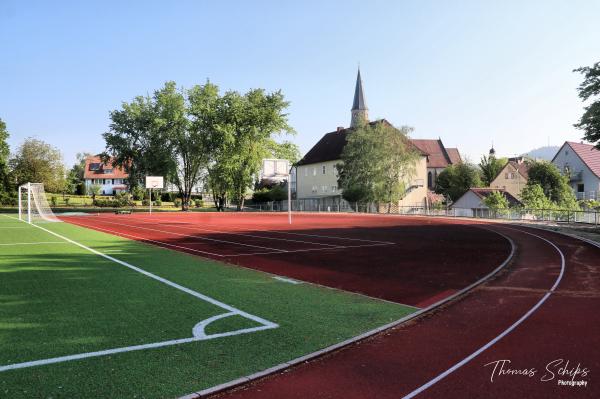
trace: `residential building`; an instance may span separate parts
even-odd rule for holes
[[[359,71],[357,77],[353,104],[351,112],[350,128],[338,127],[336,131],[325,134],[306,154],[295,166],[296,172],[295,178],[297,195],[297,199],[334,198],[341,198],[342,191],[338,185],[338,171],[336,165],[341,163],[341,155],[346,143],[347,136],[363,121],[373,125],[380,122],[393,126],[385,119],[379,121],[368,122],[368,109],[366,105],[361,76]],[[427,154],[415,147],[421,155],[416,165],[416,173],[409,183],[406,195],[398,204],[402,206],[406,205],[411,206],[415,205],[422,206],[426,204],[427,190],[424,183],[427,176]]]
[[[521,198],[521,191],[526,186],[528,179],[528,172],[529,168],[528,164],[523,157],[516,157],[512,158],[509,158],[506,164],[490,184],[489,188],[502,189],[509,193],[514,197],[520,200]]]
[[[578,199],[592,199],[596,200],[600,199],[600,151],[592,145],[566,141],[552,159],[552,163],[569,179],[569,184],[573,190]]]
[[[427,154],[427,188],[433,191],[436,185],[437,177],[443,170],[449,166],[462,162],[460,154],[457,148],[446,148],[441,139],[411,139],[412,143],[423,152]]]
[[[507,200],[510,207],[521,205],[520,201],[507,191],[503,189],[487,188],[471,188],[451,205],[456,216],[477,217],[485,217],[489,216],[489,209],[483,200],[493,192],[500,192]]]
[[[88,191],[90,186],[95,185],[100,186],[100,194],[105,195],[112,195],[127,190],[127,182],[128,174],[121,168],[112,166],[111,160],[107,163],[102,162],[100,156],[88,156],[85,161],[84,180],[86,192]]]

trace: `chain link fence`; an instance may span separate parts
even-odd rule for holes
[[[384,214],[413,215],[500,219],[510,220],[559,222],[574,223],[582,223],[598,225],[600,221],[600,212],[592,210],[568,210],[546,209],[509,209],[496,211],[478,208],[438,208],[426,207],[420,204],[400,206],[396,204],[366,203],[350,203],[339,197],[331,197],[331,198],[301,199],[291,201],[292,212],[325,212],[336,213],[340,212],[349,213]],[[259,211],[288,212],[288,201],[273,201],[249,206],[250,209]]]

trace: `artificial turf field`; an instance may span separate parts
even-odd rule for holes
[[[257,372],[326,347],[403,317],[417,309],[305,283],[295,284],[275,279],[271,275],[145,244],[66,223],[44,223],[35,228],[8,215],[0,215],[0,398],[51,398],[95,397],[126,398],[177,397]],[[67,357],[80,354],[76,360]]]

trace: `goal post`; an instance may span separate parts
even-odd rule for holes
[[[41,183],[27,183],[20,186],[18,192],[18,213],[19,219],[28,223],[43,222],[60,222],[53,212],[47,200],[43,184]]]

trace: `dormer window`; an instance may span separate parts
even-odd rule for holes
[[[111,174],[113,173],[113,169],[104,169],[103,172],[105,174]]]
[[[89,168],[90,171],[98,171],[100,168],[101,164],[99,163],[90,163]]]

